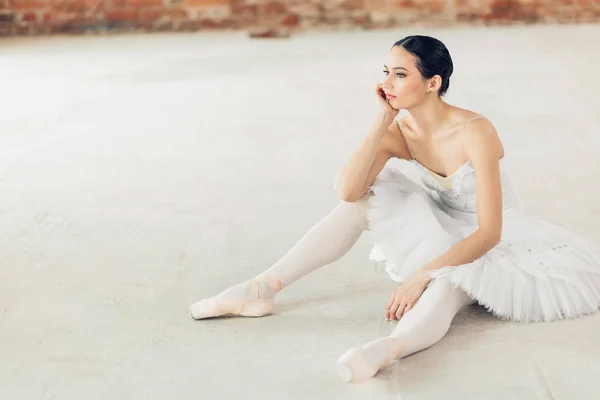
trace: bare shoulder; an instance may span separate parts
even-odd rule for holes
[[[407,117],[402,117],[391,124],[386,134],[383,139],[383,144],[393,157],[401,159],[411,159],[410,154],[407,148],[406,141],[403,131],[404,121]]]
[[[410,114],[397,119],[397,123],[398,127],[401,133],[401,134],[406,135],[404,134],[411,132],[411,127],[410,129],[412,118]]]
[[[463,133],[462,140],[467,157],[471,160],[479,156],[486,157],[492,157],[500,159],[504,156],[504,149],[501,140],[497,131],[491,120],[484,116],[479,114],[473,113],[473,115],[467,119],[465,128]]]

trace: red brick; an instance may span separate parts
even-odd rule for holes
[[[401,1],[397,1],[392,5],[396,8],[404,9],[409,8],[417,8],[420,6],[412,0],[399,0]]]
[[[71,11],[67,12],[59,12],[52,10],[40,13],[38,13],[38,24],[43,25],[49,21],[56,21],[61,23],[80,15],[80,14]]]
[[[490,13],[487,19],[506,19],[514,14],[514,6],[510,0],[496,0],[492,3]]]
[[[137,7],[141,8],[148,7],[159,7],[163,5],[163,0],[127,0],[127,5],[133,7]]]
[[[37,21],[37,14],[32,12],[27,12],[22,15],[21,20],[24,21],[29,22],[33,22]]]
[[[84,11],[89,9],[88,2],[84,0],[76,0],[72,1],[68,1],[52,2],[51,9],[55,11]]]
[[[69,19],[62,22],[51,25],[48,29],[61,33],[71,33],[76,34],[81,33],[87,29],[90,24],[90,20],[85,18],[72,18],[74,19]]]
[[[247,4],[245,0],[231,0],[231,14],[235,16],[242,15],[258,15],[258,5],[254,4]]]
[[[349,11],[338,8],[333,8],[335,9],[326,10],[322,16],[325,23],[334,25],[338,25],[348,18]]]
[[[535,22],[540,19],[537,3],[527,4],[524,5],[519,3],[507,0],[495,0],[491,6],[491,10],[489,15],[484,16],[483,20],[506,21],[516,21]]]
[[[117,11],[107,11],[105,14],[106,20],[111,21],[134,21],[138,19],[138,11],[134,10],[119,10]]]
[[[437,13],[443,12],[446,6],[446,3],[442,1],[429,1],[422,5],[424,9],[432,12]]]
[[[458,22],[472,22],[478,19],[481,19],[481,15],[480,17],[477,13],[469,12],[458,12],[456,16]]]
[[[0,36],[4,36],[11,35],[13,32],[15,25],[13,24],[8,24],[0,22]]]
[[[18,26],[14,28],[16,35],[27,35],[32,33],[32,27],[30,26]]]
[[[197,20],[182,21],[180,25],[179,24],[179,29],[185,31],[197,31],[205,29],[210,29],[217,28],[218,25],[216,21],[211,20],[207,19]]]
[[[288,38],[290,35],[289,31],[283,29],[273,28],[261,28],[259,29],[250,31],[248,35],[252,38]]]
[[[154,26],[154,27],[155,30],[160,32],[165,31],[171,31],[175,30],[173,22],[169,21],[167,21],[165,22],[156,23]]]
[[[248,34],[252,38],[276,38],[277,36],[277,31],[274,29],[264,29],[266,30],[257,31],[253,31]]]
[[[180,9],[162,9],[158,8],[160,9],[146,10],[142,11],[140,15],[142,21],[156,21],[162,18],[169,19],[169,20],[176,19],[184,19],[188,17],[187,11]]]
[[[15,15],[14,21],[19,21],[28,29],[11,29],[15,22],[8,22],[12,27],[2,27],[3,32],[30,34],[58,31],[80,33],[97,23],[101,25],[108,21],[131,21],[136,28],[152,31],[219,29],[239,28],[247,30],[252,27],[265,26],[272,28],[271,34],[280,35],[283,30],[299,27],[305,28],[327,25],[350,25],[368,28],[399,26],[416,22],[430,24],[461,22],[473,23],[480,21],[491,24],[510,24],[517,22],[559,21],[564,22],[600,22],[600,0],[451,0],[403,0],[188,0],[0,0],[0,23],[6,24],[3,15]],[[198,7],[200,12],[195,20],[190,21],[188,12],[195,14]],[[453,11],[448,16],[445,11]]]
[[[369,1],[365,3],[365,9],[372,11],[389,11],[390,7],[387,0],[369,0]]]
[[[362,15],[360,16],[354,16],[350,18],[352,25],[360,27],[366,25],[368,21],[368,19],[366,16]]]
[[[574,0],[577,4],[578,5],[587,8],[587,9],[598,10],[600,9],[600,1],[598,0]]]
[[[299,25],[300,19],[298,15],[296,14],[289,14],[280,21],[280,24],[287,27],[294,27]]]
[[[302,20],[311,19],[316,19],[321,18],[325,11],[317,4],[311,4],[307,3],[301,3],[292,5],[289,7],[289,11],[296,14],[300,16]]]
[[[229,0],[185,0],[185,4],[189,6],[196,7],[205,7],[214,5],[218,5],[229,4]]]
[[[47,8],[48,3],[44,1],[38,0],[11,0],[10,7],[15,10],[41,9]]]
[[[222,29],[230,29],[234,27],[236,25],[234,20],[230,18],[226,18],[219,21],[218,22],[218,27]]]
[[[165,9],[161,11],[162,15],[167,17],[171,19],[183,19],[188,18],[188,12],[184,9]]]
[[[151,21],[149,22],[153,22],[161,18],[162,14],[163,13],[159,10],[146,10],[148,11],[143,11],[141,15],[141,20],[146,22]]]
[[[49,6],[49,7],[53,9],[58,7],[59,8],[68,8],[68,6],[83,7],[89,7],[93,6],[96,2],[95,0],[47,0],[45,1]]]
[[[154,21],[138,21],[136,25],[137,28],[142,30],[145,31],[151,31],[154,29],[155,25]]]
[[[218,27],[218,24],[214,21],[209,19],[206,19],[198,21],[198,29],[213,29]]]
[[[284,14],[287,12],[287,8],[283,3],[277,2],[270,2],[263,5],[259,8],[259,12],[262,16],[262,14],[267,15],[273,15]]]
[[[346,0],[339,6],[342,8],[348,10],[360,10],[364,9],[365,5],[365,0]]]

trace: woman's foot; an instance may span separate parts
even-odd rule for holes
[[[264,316],[272,313],[273,303],[274,298],[277,293],[282,290],[284,286],[276,275],[262,274],[252,279],[247,281],[233,286],[216,296],[196,302],[189,307],[191,317],[196,320],[229,315],[256,317]]]
[[[393,337],[381,337],[362,346],[349,349],[346,353],[339,358],[337,362],[337,370],[338,374],[343,381],[347,383],[360,383],[373,376],[381,369],[385,368],[391,364],[393,360],[399,356],[400,352],[403,347],[401,339]]]

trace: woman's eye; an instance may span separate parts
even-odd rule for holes
[[[405,74],[401,73],[397,73],[396,76],[399,78],[401,78],[405,77]]]
[[[385,70],[383,71],[384,75],[388,75],[389,73],[389,72]]]

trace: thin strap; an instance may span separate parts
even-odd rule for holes
[[[472,118],[466,121],[466,122],[463,128],[463,132],[466,131],[466,130],[468,126],[471,122],[472,121],[478,119],[485,119],[486,117],[480,115]]]
[[[464,125],[461,137],[461,146],[463,149],[463,151],[466,155],[467,153],[464,147],[464,140],[465,136],[464,133],[471,122],[472,121],[478,119],[486,119],[486,117],[480,115],[475,117],[474,117],[466,121],[465,125]]]

